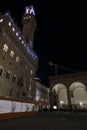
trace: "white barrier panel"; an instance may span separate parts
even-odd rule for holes
[[[25,112],[27,108],[26,107],[26,103],[22,103],[22,112]]]
[[[38,111],[38,105],[36,105],[32,103],[27,103],[12,101],[4,100],[0,100],[0,113],[8,113],[17,112],[21,112],[34,111]]]
[[[22,103],[20,102],[16,102],[12,101],[11,110],[13,112],[21,112],[21,107]]]
[[[11,106],[11,101],[0,100],[0,113],[7,113],[11,112],[11,108],[12,104]]]

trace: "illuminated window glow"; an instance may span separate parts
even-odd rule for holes
[[[9,22],[9,26],[11,26],[11,22]]]
[[[64,104],[64,101],[60,101],[60,104]]]
[[[13,26],[12,30],[15,31],[15,28]]]
[[[32,75],[33,74],[33,70],[30,70],[30,74]]]
[[[81,100],[79,103],[80,106],[83,106],[83,102]]]
[[[34,53],[31,49],[32,45],[27,48],[27,43],[25,41],[25,37],[22,37],[20,31],[19,33],[19,29],[18,31],[16,30],[17,28],[16,29],[14,25],[13,21],[14,23],[13,18],[12,20],[9,12],[6,12],[5,16],[9,17],[8,18],[8,23],[7,23],[9,27],[11,27],[12,32],[13,30],[13,34],[15,32],[16,37],[17,35],[18,40],[20,40],[25,48],[26,48],[26,50],[29,54],[30,55],[31,55],[34,60],[38,60],[37,59],[36,53],[35,55]],[[25,8],[25,14],[29,14],[27,15],[25,15],[24,19],[29,19],[33,17],[31,16],[36,14],[35,13],[34,9],[32,5],[28,6]],[[4,43],[3,51],[7,52],[8,50],[8,46],[5,44]],[[7,32],[6,35],[3,31],[2,35],[3,33],[3,37],[4,35],[8,41],[11,42],[11,39],[7,36]],[[0,22],[3,22],[4,19],[2,18],[1,17]],[[11,56],[13,56],[12,51],[10,55]],[[18,61],[17,59],[16,61]]]
[[[18,36],[18,32],[16,32],[16,36]]]
[[[21,40],[21,37],[19,35],[19,40]]]
[[[29,90],[31,90],[31,83],[29,86]]]
[[[0,22],[3,22],[3,19],[0,19]]]
[[[53,106],[53,109],[57,109],[57,106]]]
[[[22,39],[22,44],[24,44],[24,41]]]
[[[13,59],[14,55],[14,51],[11,51],[10,54],[10,55]]]
[[[3,49],[6,53],[8,50],[8,45],[6,44],[5,43]]]
[[[16,62],[19,62],[19,57],[17,55],[16,60]]]
[[[28,17],[31,18],[31,16]]]

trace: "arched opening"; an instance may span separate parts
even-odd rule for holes
[[[74,109],[83,110],[87,110],[87,94],[86,87],[83,83],[79,82],[75,82],[72,84],[71,85],[69,89],[71,94],[70,95],[72,107]]]
[[[65,85],[63,84],[57,84],[53,87],[52,92],[55,90],[56,94],[57,101],[56,99],[57,103],[58,110],[67,109],[68,103],[67,93],[67,89]]]

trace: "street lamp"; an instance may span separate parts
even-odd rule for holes
[[[47,63],[51,66],[54,66],[55,72],[56,77],[58,73],[58,65],[53,63],[54,62],[49,62]]]
[[[65,70],[71,72],[77,72],[73,70],[68,68],[54,63],[49,61],[48,63],[50,66],[54,66],[55,72],[56,77],[58,74],[58,68],[59,68],[63,70]]]

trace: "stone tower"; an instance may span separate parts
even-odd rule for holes
[[[35,13],[34,9],[32,5],[29,6],[25,8],[25,12],[22,18],[23,29],[22,32],[26,40],[30,45],[33,50],[33,43],[34,37],[34,33],[36,29],[36,22],[35,17]]]

